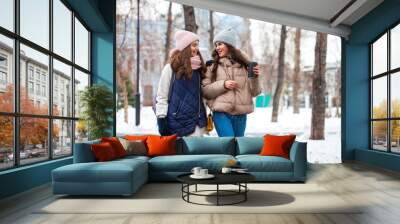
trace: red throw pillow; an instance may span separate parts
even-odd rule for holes
[[[148,137],[146,141],[148,148],[148,156],[155,157],[153,156],[170,155],[175,155],[176,153],[176,143],[177,135],[172,135],[170,136],[148,136]]]
[[[105,161],[109,161],[117,158],[117,157],[113,148],[111,144],[107,142],[103,142],[98,144],[93,144],[91,145],[91,149],[97,161],[101,161],[99,162]]]
[[[118,158],[125,157],[126,155],[126,151],[121,143],[118,138],[114,137],[103,137],[101,140],[101,142],[106,142],[110,143],[110,144],[115,152],[115,154],[117,157]]]
[[[263,147],[260,153],[260,155],[265,156],[278,156],[283,157],[289,159],[290,157],[290,149],[294,141],[295,141],[296,135],[275,136],[268,134],[264,136],[264,142]]]

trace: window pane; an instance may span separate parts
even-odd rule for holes
[[[9,30],[11,31],[15,30],[13,28],[13,21],[14,13],[13,0],[1,0],[0,3],[0,26]]]
[[[21,113],[30,114],[48,115],[48,104],[49,99],[48,95],[48,56],[21,44],[21,52],[20,75],[21,88],[20,91],[20,107]]]
[[[88,131],[86,122],[83,120],[79,120],[75,122],[75,143],[79,142],[83,142],[88,140]]]
[[[386,118],[387,116],[387,77],[386,76],[373,80],[373,89],[372,87],[373,93],[372,92],[373,101],[373,114],[372,118]]]
[[[391,151],[393,152],[400,153],[400,120],[395,120],[391,121]]]
[[[39,118],[21,117],[20,120],[20,163],[25,164],[37,162],[43,160],[49,159],[48,148],[48,119]]]
[[[9,116],[0,116],[0,166],[0,170],[5,168],[12,167],[14,163],[13,144],[13,118]]]
[[[33,42],[34,42],[43,47],[48,48],[49,42],[48,38],[49,38],[49,0],[34,0],[36,1],[28,0],[20,0],[20,31],[22,36],[28,39]]]
[[[400,72],[393,74],[391,74],[391,116],[400,118],[400,88],[399,90],[400,82]]]
[[[373,74],[374,76],[378,74],[380,74],[387,71],[387,34],[385,34],[374,43],[372,47],[373,47],[372,57],[373,63]]]
[[[70,60],[71,60],[71,51],[72,45],[71,41],[72,35],[72,26],[71,22],[72,12],[59,0],[53,0],[53,18],[54,16],[53,25],[53,44],[54,42],[53,51],[56,53]]]
[[[89,86],[89,75],[80,71],[81,70],[75,69],[75,117],[79,117],[81,113],[81,107],[79,106],[80,102],[80,96],[81,92],[85,89],[85,87]]]
[[[53,93],[52,91],[53,97],[53,114],[59,116],[68,117],[72,117],[72,83],[71,66],[65,64],[55,59],[53,61]]]
[[[372,124],[372,129],[373,149],[381,150],[383,151],[387,151],[387,121],[373,121]]]
[[[70,120],[54,120],[53,123],[53,157],[58,157],[72,154],[72,121]]]
[[[13,61],[13,40],[2,35],[0,35],[0,111],[5,112],[14,112],[14,84]]]
[[[400,67],[400,25],[397,25],[396,27],[391,30],[391,69],[394,69]]]
[[[89,33],[86,29],[80,22],[76,17],[75,20],[75,63],[86,69],[89,69],[89,51],[88,53],[89,47]]]

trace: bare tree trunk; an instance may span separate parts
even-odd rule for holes
[[[185,26],[185,30],[195,33],[197,33],[198,27],[196,23],[195,16],[195,12],[193,6],[183,5],[184,16]]]
[[[210,25],[209,34],[209,48],[211,52],[214,48],[213,40],[214,38],[214,32],[215,28],[213,18],[213,11],[210,10],[209,13],[209,21]]]
[[[298,95],[300,87],[300,51],[301,33],[301,29],[297,27],[294,40],[295,47],[294,62],[294,64],[293,85],[293,96],[292,94],[293,100],[292,98],[293,104],[293,113],[295,114],[299,114],[299,110],[300,104]]]
[[[251,43],[251,31],[250,26],[251,24],[250,19],[245,18],[244,21],[245,26],[246,30],[244,33],[241,38],[242,40],[242,50],[244,50],[246,52],[250,59],[253,59],[253,49]]]
[[[167,29],[166,34],[165,47],[165,51],[164,64],[166,64],[169,58],[169,55],[171,43],[169,42],[171,42],[172,24],[172,2],[169,3],[169,4],[167,16]]]
[[[335,92],[336,92],[335,101],[336,112],[335,117],[341,117],[340,111],[341,105],[341,68],[339,67],[336,72],[335,77],[336,81],[336,85]]]
[[[325,99],[326,83],[325,79],[326,67],[327,41],[327,34],[317,33],[315,48],[315,59],[313,79],[312,86],[312,109],[311,130],[310,139],[319,140],[324,139],[325,115]]]
[[[285,67],[284,62],[285,64],[285,43],[287,31],[286,30],[286,26],[282,24],[281,29],[280,42],[279,53],[278,66],[277,83],[276,88],[273,99],[273,110],[272,115],[271,122],[277,122],[278,118],[278,114],[280,102],[281,95],[283,91],[284,71]]]

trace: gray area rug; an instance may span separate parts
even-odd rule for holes
[[[360,213],[360,207],[354,202],[345,201],[340,197],[320,186],[316,184],[271,183],[249,184],[248,201],[236,205],[218,206],[197,205],[188,203],[182,200],[181,195],[181,185],[177,183],[151,183],[145,185],[134,195],[130,197],[77,197],[68,196],[56,197],[55,200],[39,208],[35,213],[66,214],[101,214],[150,213]],[[216,201],[214,196],[201,197],[199,196],[192,196],[191,201],[201,203],[214,204]],[[223,198],[222,203],[228,203],[240,199],[235,196]],[[214,185],[201,185],[197,190],[209,190],[216,189]],[[228,190],[235,187],[230,185],[223,188]]]

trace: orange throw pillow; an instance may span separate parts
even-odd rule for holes
[[[114,151],[117,158],[125,157],[126,155],[126,151],[121,143],[118,138],[114,137],[103,137],[101,140],[101,142],[109,142],[112,147]]]
[[[103,142],[98,144],[93,144],[91,145],[91,149],[97,161],[103,162],[104,161],[109,161],[117,158],[117,157],[113,148],[111,144],[107,142]]]
[[[177,135],[172,135],[170,136],[148,136],[148,137],[146,141],[148,148],[148,156],[155,157],[153,156],[170,155],[175,155],[176,153],[176,143]]]
[[[145,142],[149,136],[157,136],[155,135],[126,135],[123,137],[127,140],[131,141],[135,141],[140,140]]]
[[[278,156],[283,157],[289,159],[290,157],[290,149],[294,141],[295,141],[296,135],[275,136],[268,134],[264,136],[264,142],[263,147],[260,153],[260,155],[265,156]]]

